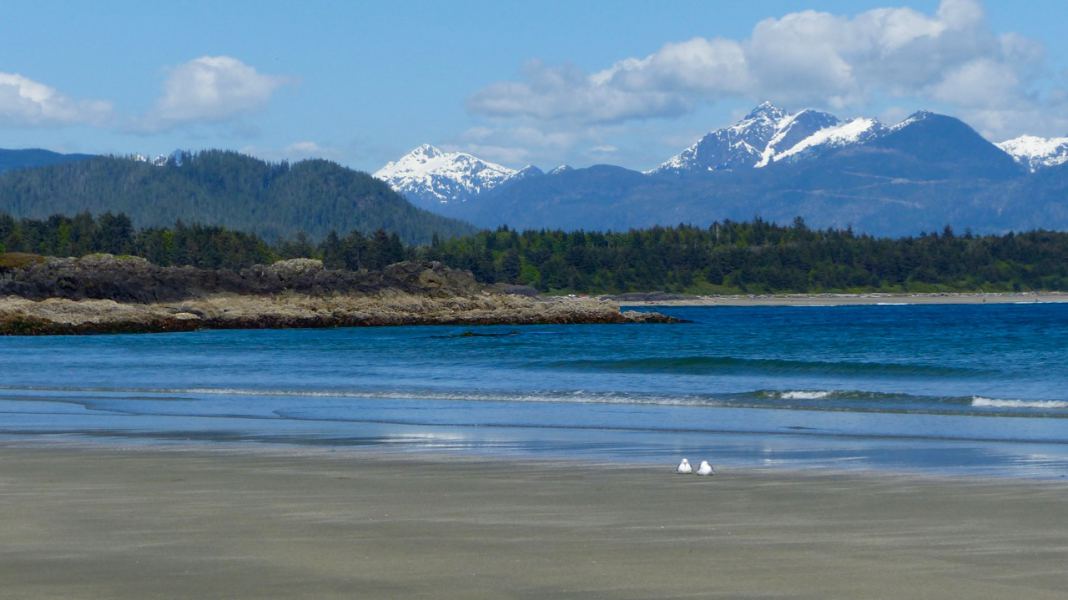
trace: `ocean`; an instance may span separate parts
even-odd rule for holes
[[[286,445],[542,458],[614,463],[651,462],[673,465],[682,456],[728,468],[867,470],[938,475],[970,475],[1051,479],[1068,476],[1068,304],[994,304],[803,307],[685,307],[656,309],[690,321],[672,325],[421,327],[214,331],[168,334],[0,338],[0,436],[17,440],[136,444]]]

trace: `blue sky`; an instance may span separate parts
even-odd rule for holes
[[[0,30],[0,148],[41,147],[62,151],[153,155],[181,149],[228,148],[274,160],[321,156],[370,171],[425,141],[449,149],[464,149],[511,166],[608,163],[647,169],[689,144],[704,132],[729,123],[765,98],[791,109],[813,106],[847,116],[863,114],[893,120],[922,107],[959,115],[990,138],[1002,139],[1025,133],[1047,136],[1068,135],[1068,42],[1062,32],[1068,6],[1059,0],[1020,3],[955,0],[911,2],[832,1],[394,2],[63,2],[6,0]]]

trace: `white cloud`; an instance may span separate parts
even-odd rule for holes
[[[524,68],[524,81],[495,83],[475,94],[469,101],[469,107],[476,112],[492,116],[521,116],[542,119],[572,118],[583,121],[604,122],[618,121],[651,116],[667,116],[681,114],[692,108],[692,101],[684,96],[654,88],[644,89],[629,89],[615,84],[607,71],[588,76],[572,65],[548,66],[538,61],[530,61]]]
[[[597,145],[590,148],[589,152],[602,155],[613,154],[619,151],[619,149],[617,146],[610,144],[600,144],[602,145]]]
[[[310,140],[304,140],[291,143],[283,147],[267,147],[252,145],[244,146],[240,152],[270,161],[280,161],[284,160],[293,162],[307,159],[322,158],[330,160],[337,160],[341,154],[339,150],[330,146],[326,146]]]
[[[7,124],[36,126],[45,125],[100,124],[107,120],[113,108],[110,103],[98,100],[76,100],[59,93],[56,89],[18,74],[0,72],[0,121]]]
[[[493,83],[469,97],[468,108],[478,115],[551,123],[600,124],[685,115],[705,104],[726,98],[769,99],[785,105],[857,110],[897,100],[939,102],[962,111],[961,116],[979,120],[976,125],[992,134],[1009,133],[1002,110],[1019,114],[1021,105],[1033,112],[1055,113],[1057,89],[1040,98],[1044,61],[1042,45],[1017,34],[998,34],[990,28],[979,0],[943,0],[933,14],[900,7],[872,9],[850,17],[815,11],[801,11],[757,22],[747,39],[699,38],[665,45],[647,57],[623,59],[600,71],[588,73],[572,66],[549,66],[535,60],[526,66],[519,80]]]
[[[321,157],[329,152],[318,144],[312,141],[299,141],[286,146],[282,151],[290,156],[311,157]]]
[[[168,129],[185,124],[222,122],[260,108],[265,105],[277,89],[289,81],[284,77],[262,74],[252,67],[235,58],[227,56],[203,56],[171,69],[165,82],[163,91],[154,108],[139,124],[139,128],[151,131]]]
[[[527,125],[491,127],[481,126],[470,128],[459,136],[456,144],[444,144],[445,149],[466,151],[495,162],[518,168],[530,164],[555,166],[561,159],[579,164],[603,161],[607,155],[618,151],[617,147],[604,141],[618,131],[619,127],[597,126],[572,128],[547,126],[537,127]]]
[[[946,73],[942,80],[931,87],[932,96],[938,100],[966,108],[1003,108],[1008,107],[1021,100],[1020,81],[1014,69],[1004,63],[985,59],[979,59],[959,66]]]

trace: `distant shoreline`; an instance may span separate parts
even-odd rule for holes
[[[646,307],[652,306],[821,306],[880,305],[943,305],[1068,303],[1068,292],[1012,292],[1008,293],[920,293],[914,294],[892,293],[836,294],[797,294],[698,296],[681,298],[633,300],[618,296],[608,297],[624,306]]]

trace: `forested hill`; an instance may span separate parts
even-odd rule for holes
[[[85,160],[93,157],[92,155],[82,154],[63,154],[41,149],[0,149],[0,173],[13,170],[47,166]]]
[[[234,152],[206,151],[193,154],[177,154],[161,165],[126,158],[98,157],[76,162],[0,174],[0,211],[17,217],[44,218],[54,214],[103,213],[125,213],[136,227],[170,226],[179,221],[223,226],[256,234],[268,240],[291,238],[302,232],[314,239],[321,239],[331,231],[370,233],[380,229],[395,233],[407,243],[426,243],[434,237],[447,238],[474,232],[470,225],[418,209],[383,183],[362,172],[358,172],[324,160],[274,164]]]

